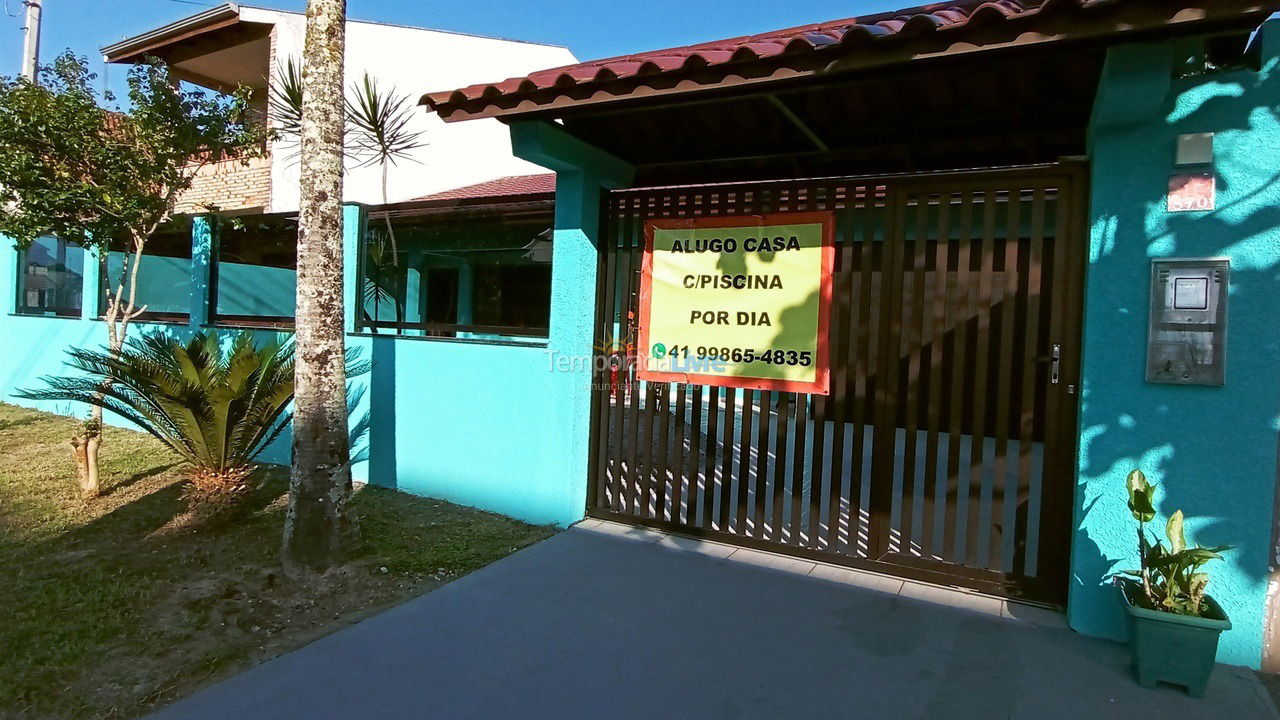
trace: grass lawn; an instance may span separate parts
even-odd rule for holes
[[[132,718],[222,677],[282,653],[469,572],[550,535],[552,529],[528,525],[497,515],[369,486],[359,491],[354,502],[363,548],[353,563],[319,587],[295,587],[279,576],[278,559],[287,476],[281,467],[262,472],[261,483],[233,519],[193,529],[174,529],[174,519],[183,513],[181,468],[149,435],[108,428],[102,451],[103,497],[90,502],[79,500],[68,441],[75,421],[0,403],[0,707],[0,718]]]

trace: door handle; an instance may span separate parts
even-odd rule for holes
[[[1059,384],[1061,377],[1060,371],[1061,365],[1061,344],[1053,344],[1050,355],[1043,355],[1037,356],[1033,359],[1039,363],[1050,363],[1050,380],[1051,384]]]

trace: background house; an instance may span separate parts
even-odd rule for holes
[[[166,61],[182,80],[223,93],[242,85],[253,89],[256,107],[266,112],[270,84],[279,82],[278,72],[291,59],[300,64],[305,30],[304,14],[228,3],[103,47],[107,62],[129,64],[153,57]],[[575,62],[567,48],[435,30],[353,20],[347,22],[346,75],[349,87],[368,73],[384,89],[414,96],[424,87],[451,87]],[[388,201],[397,202],[492,179],[541,171],[538,167],[512,156],[506,130],[498,121],[449,126],[432,114],[416,112],[412,127],[423,132],[423,146],[391,170]],[[224,210],[253,210],[265,213],[289,213],[298,208],[299,170],[296,143],[286,138],[271,143],[267,158],[253,160],[246,168],[233,159],[207,168],[180,209],[198,213],[206,203]],[[351,168],[345,180],[344,200],[370,204],[383,203],[379,167]]]

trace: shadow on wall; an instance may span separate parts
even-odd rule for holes
[[[1274,160],[1280,150],[1280,105],[1257,105],[1241,98],[1280,99],[1280,59],[1269,58],[1261,73],[1240,72],[1173,82],[1176,101],[1162,124],[1110,130],[1098,138],[1094,154],[1093,246],[1089,269],[1082,418],[1078,533],[1073,556],[1072,624],[1085,632],[1121,638],[1125,631],[1118,601],[1106,584],[1107,575],[1136,565],[1136,525],[1125,505],[1124,477],[1137,466],[1158,482],[1158,522],[1147,526],[1163,540],[1163,519],[1179,508],[1187,512],[1190,539],[1206,545],[1234,545],[1225,562],[1212,562],[1210,592],[1229,612],[1236,628],[1224,637],[1219,660],[1256,666],[1260,659],[1276,477],[1278,412],[1280,408],[1280,352],[1274,311],[1280,304],[1280,180]],[[1232,261],[1227,326],[1226,387],[1147,385],[1144,376],[1152,258],[1229,257]],[[1177,134],[1216,131],[1218,209],[1207,213],[1166,213],[1165,194]]]
[[[362,444],[364,457],[368,462],[368,479],[371,484],[392,489],[398,488],[396,386],[396,341],[393,336],[381,337],[374,336],[368,343],[371,365],[368,383],[369,409],[364,417],[366,439]]]

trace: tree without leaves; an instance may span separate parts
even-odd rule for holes
[[[292,465],[282,553],[285,570],[293,576],[323,571],[342,561],[347,553],[353,529],[348,510],[352,489],[349,461],[344,359],[342,206],[344,109],[342,100],[345,40],[345,0],[308,0],[302,74],[300,154],[301,162],[301,194],[299,220],[296,330],[295,409]]]
[[[133,67],[128,76],[128,111],[110,111],[102,105],[113,100],[109,95],[99,98],[91,88],[87,61],[67,51],[41,72],[42,86],[20,79],[0,78],[0,230],[24,250],[38,237],[53,236],[78,244],[102,255],[121,245],[126,259],[119,277],[109,278],[104,316],[110,353],[119,354],[131,325],[147,308],[138,304],[135,289],[145,245],[156,229],[173,217],[176,202],[202,167],[235,153],[245,161],[257,151],[266,130],[248,116],[249,91],[244,88],[229,96],[211,95],[201,90],[182,90],[162,64],[155,62]],[[72,439],[83,493],[91,497],[98,493],[97,462],[102,412],[97,406],[82,433]]]

